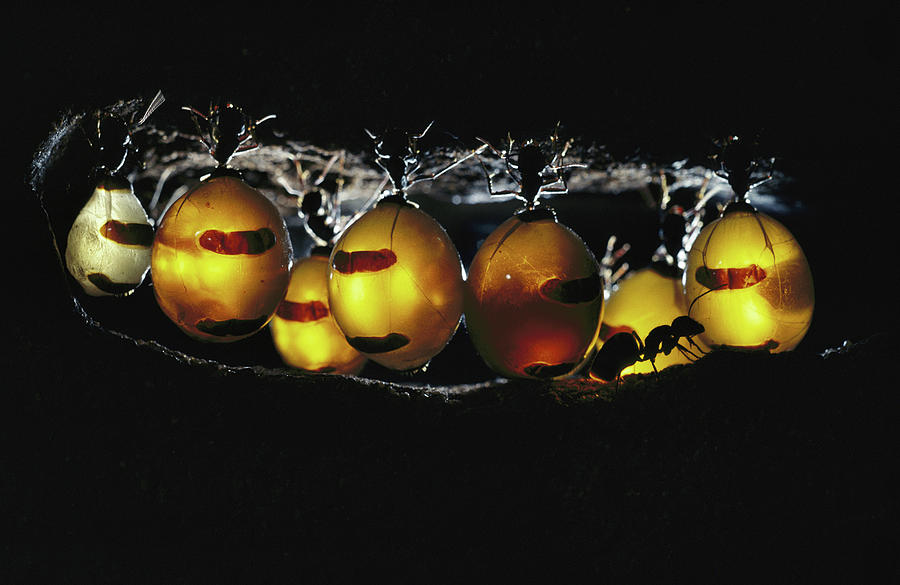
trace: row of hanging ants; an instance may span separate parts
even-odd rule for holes
[[[418,175],[422,162],[418,143],[431,128],[431,124],[416,135],[396,128],[380,134],[365,130],[374,143],[375,163],[383,170],[394,194],[403,194],[416,183],[434,180],[473,157],[478,160],[487,180],[488,190],[492,197],[510,196],[520,200],[530,209],[539,206],[542,194],[567,194],[565,170],[588,166],[580,163],[563,163],[572,141],[562,144],[556,127],[550,138],[553,155],[549,161],[535,140],[526,140],[519,144],[509,136],[505,150],[497,149],[486,140],[479,138],[481,145],[436,171]],[[619,380],[621,371],[637,362],[650,362],[656,372],[655,360],[660,354],[668,355],[676,349],[693,362],[705,353],[692,339],[705,330],[699,322],[685,315],[652,329],[643,340],[633,331],[616,333],[604,342],[594,357],[591,372],[605,381]],[[211,106],[207,114],[192,107],[183,107],[193,118],[200,139],[221,169],[226,168],[233,155],[255,149],[259,144],[256,133],[259,124],[275,118],[274,114],[254,121],[240,108],[230,103]],[[98,114],[95,134],[89,139],[98,154],[95,172],[114,174],[122,172],[128,155],[137,151],[131,132],[145,123],[152,112],[165,100],[159,92],[145,112],[137,121],[110,114]],[[318,179],[307,184],[300,174],[302,190],[291,193],[297,197],[297,210],[308,233],[319,243],[332,243],[340,230],[337,224],[340,213],[332,199],[336,196],[320,188],[324,178],[334,161],[333,157],[324,168]],[[728,180],[735,193],[742,194],[771,178],[771,159],[767,168],[756,155],[752,144],[730,137],[718,143],[720,168],[714,172]],[[675,223],[661,225],[660,234],[664,245],[672,255],[683,242],[686,220],[684,213],[669,213],[664,218]],[[488,149],[503,161],[507,175],[517,184],[515,189],[495,189],[492,175],[479,155]],[[614,249],[614,235],[601,262],[608,279],[614,281],[627,270],[627,264],[613,274],[612,267],[628,248]],[[761,168],[767,172],[762,180],[754,180]]]

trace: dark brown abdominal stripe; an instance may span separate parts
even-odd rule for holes
[[[747,267],[739,268],[731,268],[711,269],[705,266],[698,267],[695,274],[697,282],[709,289],[739,289],[748,288],[757,284],[766,278],[766,271],[760,266],[754,264]]]
[[[546,379],[566,374],[575,368],[576,363],[562,363],[556,364],[534,363],[525,367],[523,371],[528,375],[537,378]]]
[[[268,228],[261,228],[257,230],[224,232],[220,230],[207,230],[199,236],[198,241],[201,247],[218,254],[227,255],[234,255],[245,254],[254,255],[261,254],[274,247],[276,240],[275,234]]]
[[[547,279],[540,287],[540,295],[550,300],[566,304],[576,304],[593,301],[601,294],[601,278],[597,272],[587,277],[565,281],[558,278]]]
[[[196,323],[196,328],[200,331],[207,334],[222,337],[247,335],[256,331],[262,327],[268,319],[268,316],[262,316],[254,319],[231,319],[220,321],[209,319],[204,319]]]
[[[88,280],[95,286],[102,291],[113,295],[126,293],[137,287],[141,283],[118,283],[111,280],[105,274],[99,273],[92,273],[87,275]]]
[[[141,223],[126,223],[110,219],[100,227],[100,234],[107,239],[123,245],[146,247],[150,247],[153,243],[154,235],[153,229],[150,225]]]
[[[332,261],[332,265],[334,269],[343,274],[352,274],[358,272],[375,272],[383,270],[391,266],[397,262],[397,256],[392,250],[384,248],[379,250],[364,250],[348,252],[341,250],[335,252]]]
[[[323,303],[317,300],[305,302],[296,302],[284,300],[278,307],[276,314],[283,319],[291,321],[304,322],[313,322],[328,316],[330,312],[327,306]]]
[[[772,339],[769,339],[762,343],[755,345],[735,345],[721,344],[712,346],[712,348],[717,350],[721,349],[737,351],[758,351],[762,350],[771,351],[776,350],[780,343]]]
[[[386,353],[400,348],[408,344],[411,340],[406,336],[399,333],[390,333],[381,337],[346,337],[348,343],[355,349],[363,353]]]

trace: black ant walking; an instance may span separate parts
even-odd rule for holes
[[[622,370],[640,361],[650,361],[656,374],[655,358],[660,354],[668,355],[675,349],[693,361],[701,357],[680,343],[679,339],[684,338],[688,344],[701,354],[705,353],[691,338],[704,332],[704,326],[687,316],[679,316],[669,325],[660,325],[651,330],[644,340],[634,331],[617,333],[605,342],[598,350],[591,368],[592,374],[605,381],[620,380]]]

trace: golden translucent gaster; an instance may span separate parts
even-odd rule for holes
[[[355,375],[365,366],[366,358],[348,344],[343,334],[334,321],[328,302],[328,254],[316,253],[295,263],[291,273],[291,279],[286,296],[269,325],[276,349],[286,364],[306,371]]]
[[[598,346],[617,333],[635,331],[643,341],[654,327],[662,325],[670,325],[675,318],[688,314],[681,281],[675,274],[669,274],[653,266],[649,266],[631,273],[624,279],[610,295],[605,305]],[[667,356],[663,352],[654,357],[657,370],[676,364],[690,363],[689,359],[676,348]],[[638,362],[622,370],[621,375],[653,372],[653,364],[648,360]],[[709,350],[699,340],[694,339],[702,351]],[[691,351],[698,352],[692,347],[688,347]]]
[[[291,249],[284,222],[275,206],[263,195],[236,177],[220,176],[205,180],[172,204],[161,221],[153,247],[151,271],[156,299],[166,315],[188,335],[204,341],[229,342],[248,337],[266,325],[284,296],[289,280]]]
[[[329,303],[335,319],[350,344],[371,359],[386,367],[397,370],[415,369],[425,364],[443,349],[457,329],[462,312],[463,272],[458,252],[446,232],[434,219],[411,204],[395,197],[387,197],[346,228],[335,245],[330,260],[329,285]]]
[[[814,290],[811,272],[802,248],[791,233],[779,222],[743,203],[729,205],[721,217],[704,227],[689,252],[683,283],[690,316],[702,324],[706,330],[700,337],[708,346],[766,350],[777,352],[795,349],[810,327],[814,305]]]
[[[504,377],[551,378],[569,374],[581,364],[596,340],[603,311],[603,286],[596,259],[578,235],[551,217],[533,220],[522,214],[502,223],[483,243],[474,257],[468,276],[465,309],[466,326],[475,347],[489,367]]]
[[[94,296],[123,295],[131,292],[141,284],[150,266],[153,230],[145,211],[128,182],[120,179],[108,177],[99,182],[92,195],[78,215],[69,231],[65,256],[67,268],[87,294]]]

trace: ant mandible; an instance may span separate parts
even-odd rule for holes
[[[623,370],[639,361],[650,361],[656,374],[655,358],[660,354],[669,355],[675,348],[692,361],[699,359],[698,355],[680,343],[682,337],[701,354],[705,353],[691,338],[704,332],[704,326],[687,316],[679,316],[674,319],[670,325],[660,325],[651,330],[644,340],[634,331],[617,333],[605,342],[598,351],[591,367],[591,372],[604,381],[617,380],[617,385]]]

